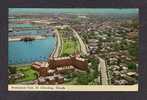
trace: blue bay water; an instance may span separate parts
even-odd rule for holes
[[[28,28],[32,28],[33,27],[32,24],[15,24],[15,27],[22,28],[20,27],[25,28],[23,27]]]
[[[49,29],[47,30],[48,29],[40,30],[34,30],[36,29],[32,30],[33,29],[29,30],[26,30],[18,31],[10,33],[9,34],[13,35],[11,34],[19,35],[39,35],[37,34],[45,35],[47,32],[49,35]],[[50,32],[50,34],[51,34],[51,33]]]
[[[47,39],[41,40],[36,40],[31,42],[27,42],[19,41],[9,42],[8,53],[9,58],[8,63],[9,64],[21,64],[32,63],[34,61],[45,61],[47,60],[49,55],[51,55],[51,54],[56,47],[56,39],[53,37],[48,37]]]
[[[38,33],[38,31],[36,30],[23,30],[25,31],[19,31],[14,33],[17,35],[23,35],[21,34],[26,35],[37,35]]]

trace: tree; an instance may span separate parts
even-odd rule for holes
[[[8,67],[8,69],[10,72],[10,74],[16,74],[16,67]]]
[[[8,83],[11,84],[15,84],[16,82],[15,77],[14,79],[14,75],[13,77],[12,75],[10,79],[8,79]]]
[[[128,69],[135,70],[136,70],[136,66],[137,68],[136,64],[132,63],[129,63],[128,65]]]
[[[137,61],[138,60],[137,55],[138,57],[138,47],[139,49],[138,45],[138,41],[134,43],[131,43],[128,47],[128,51],[129,53],[134,59],[135,60]]]
[[[67,53],[63,53],[62,56],[65,57],[70,55]]]
[[[85,73],[80,73],[78,76],[77,81],[79,84],[84,85],[88,85],[89,81],[88,80],[88,75]]]

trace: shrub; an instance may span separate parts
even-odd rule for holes
[[[16,74],[16,67],[8,67],[8,71],[9,70],[11,74]]]
[[[135,71],[136,67],[136,64],[132,63],[129,63],[128,65],[128,69],[134,69]]]
[[[78,76],[77,81],[79,84],[84,85],[88,85],[89,81],[88,80],[88,75],[85,73],[80,73]]]

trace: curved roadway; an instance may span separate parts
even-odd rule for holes
[[[108,81],[107,70],[105,62],[106,61],[101,58],[99,57],[98,56],[99,62],[98,70],[99,68],[101,75],[101,81],[102,85],[108,85]],[[76,36],[80,43],[81,47],[81,51],[86,55],[88,54],[87,51],[86,47],[84,43],[78,33],[72,28],[71,28],[75,36]]]

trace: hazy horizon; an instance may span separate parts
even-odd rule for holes
[[[53,13],[58,14],[62,13],[69,14],[110,14],[108,13],[117,14],[138,14],[138,9],[136,8],[120,8],[122,9],[118,8],[9,8],[9,15],[14,14],[46,14]]]

